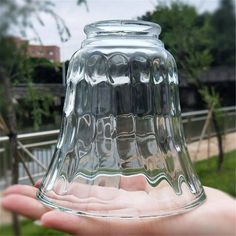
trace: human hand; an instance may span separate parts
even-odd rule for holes
[[[130,220],[124,219],[102,218],[94,218],[74,215],[47,208],[40,203],[35,197],[36,195],[37,187],[33,187],[24,185],[14,185],[5,190],[2,205],[7,210],[17,213],[35,220],[40,220],[43,226],[63,231],[75,235],[159,235],[235,235],[236,231],[235,227],[236,223],[236,205],[235,200],[224,193],[215,189],[206,187],[205,191],[207,195],[207,201],[201,206],[184,214],[168,217],[144,219],[134,219]]]

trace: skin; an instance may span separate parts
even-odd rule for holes
[[[124,219],[99,218],[81,217],[58,211],[47,208],[40,203],[35,197],[38,186],[38,182],[35,187],[23,185],[15,185],[8,188],[4,191],[4,196],[1,203],[3,208],[12,212],[15,212],[29,218],[40,221],[43,226],[66,232],[75,235],[119,235],[123,236],[128,235],[190,235],[236,235],[236,201],[225,193],[212,188],[205,187],[207,198],[206,202],[201,206],[184,214],[168,217],[144,219],[134,219],[130,220]]]

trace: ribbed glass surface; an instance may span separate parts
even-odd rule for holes
[[[74,54],[70,62],[67,78],[67,87],[62,126],[56,150],[50,166],[38,193],[38,198],[47,205],[77,214],[83,214],[92,216],[123,217],[152,217],[176,214],[199,205],[205,198],[204,192],[193,168],[186,147],[181,120],[178,90],[178,79],[175,61],[169,52],[165,50],[163,44],[158,38],[161,27],[152,23],[136,21],[105,21],[86,26],[85,31],[88,37],[83,43],[82,48]]]

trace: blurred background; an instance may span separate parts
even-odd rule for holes
[[[203,184],[220,189],[235,197],[236,135],[235,113],[236,115],[235,85],[235,2],[231,0],[187,0],[173,1],[143,0],[9,0],[0,0],[0,196],[6,187],[15,183],[32,184],[39,178],[43,176],[52,156],[59,131],[64,100],[66,83],[66,73],[70,57],[79,49],[82,42],[85,38],[83,31],[85,25],[99,20],[116,19],[137,19],[158,23],[162,29],[160,37],[177,62],[179,77],[180,98],[184,130],[191,158],[194,162],[198,173]],[[62,235],[62,233],[44,229],[25,219],[20,219],[20,223],[12,222],[16,225],[21,225],[21,235]],[[12,235],[18,231],[13,228],[10,214],[0,209],[0,235]]]

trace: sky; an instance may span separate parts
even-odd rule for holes
[[[61,61],[69,60],[73,53],[79,49],[81,45],[81,43],[86,37],[83,31],[84,26],[95,21],[114,19],[135,19],[139,16],[143,15],[148,11],[153,11],[158,1],[156,0],[87,0],[89,10],[87,10],[85,5],[76,5],[77,0],[52,0],[55,4],[54,10],[59,16],[63,18],[70,31],[71,35],[70,39],[66,42],[62,43],[59,36],[56,28],[56,24],[52,17],[46,15],[42,15],[45,25],[46,26],[42,26],[35,21],[35,27],[44,45],[58,45],[61,49]],[[196,7],[199,12],[209,11],[213,11],[219,6],[219,0],[185,0],[185,2]],[[33,40],[34,36],[29,32],[28,38],[32,44],[39,44]]]

